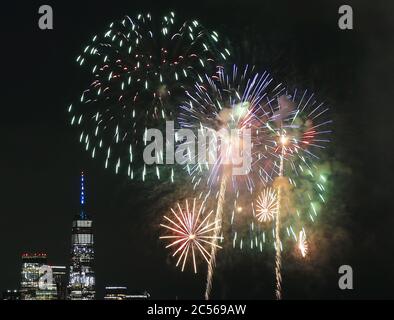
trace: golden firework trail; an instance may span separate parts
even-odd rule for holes
[[[281,263],[281,251],[280,228],[280,214],[281,206],[280,208],[281,200],[281,180],[278,185],[277,196],[278,197],[275,224],[275,247],[276,251],[275,264],[276,288],[275,292],[277,301],[282,299],[282,286]],[[285,149],[283,145],[280,159],[279,178],[283,177],[284,157]],[[281,141],[282,145],[286,144],[286,137],[281,135]]]
[[[218,247],[217,242],[220,237],[219,234],[222,228],[223,204],[224,206],[226,188],[228,177],[228,173],[223,173],[223,175],[220,186],[218,201],[215,218],[215,228],[213,238],[213,244],[211,250],[210,259],[208,263],[208,270],[206,286],[205,295],[205,300],[209,300],[211,292],[212,287],[212,283],[215,265],[216,265],[216,261],[217,247]]]

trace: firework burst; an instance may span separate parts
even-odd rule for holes
[[[277,158],[276,168],[279,172],[280,165],[279,164],[281,155],[283,154],[284,160],[296,174],[300,171],[299,162],[308,165],[319,159],[319,154],[326,146],[330,141],[328,137],[332,132],[330,128],[332,121],[327,118],[329,109],[323,102],[319,103],[316,98],[314,93],[310,93],[306,90],[302,92],[296,89],[291,93],[285,93],[270,101],[269,105],[272,115],[267,123],[267,127],[271,130],[272,136],[270,149],[273,156]]]
[[[178,121],[181,127],[192,129],[197,132],[204,132],[202,135],[204,139],[202,148],[208,155],[218,155],[210,160],[200,158],[206,154],[200,151],[192,163],[186,166],[188,173],[192,176],[195,187],[205,180],[210,187],[218,183],[224,167],[231,168],[238,166],[232,160],[239,158],[241,152],[247,152],[246,148],[241,150],[247,139],[252,143],[250,154],[242,154],[242,158],[251,158],[250,165],[245,172],[247,174],[231,175],[231,180],[234,190],[242,189],[242,184],[251,192],[257,184],[265,184],[272,179],[272,165],[271,158],[267,157],[267,151],[271,142],[269,138],[269,131],[265,124],[268,120],[270,111],[266,106],[270,103],[268,93],[273,78],[266,72],[256,74],[253,67],[246,66],[243,70],[239,70],[235,65],[232,69],[228,74],[224,68],[219,68],[215,76],[211,77],[206,75],[203,82],[196,84],[194,92],[187,91],[188,101],[182,105]],[[209,139],[210,135],[214,138]]]
[[[285,207],[282,203],[281,195],[285,186],[282,182],[282,177],[294,175],[289,180],[295,187],[297,184],[297,178],[303,165],[310,169],[318,158],[314,150],[324,148],[325,144],[330,141],[325,137],[332,132],[329,127],[332,121],[324,119],[329,109],[322,103],[318,103],[313,94],[309,94],[306,90],[299,95],[296,89],[291,95],[280,95],[276,100],[277,104],[275,109],[271,109],[273,112],[271,119],[276,129],[268,123],[267,125],[275,134],[273,153],[278,159],[277,163],[279,182],[277,187],[278,191],[277,214],[275,221],[275,239],[276,257],[275,262],[276,284],[276,295],[277,299],[282,299],[282,293],[281,256],[282,246],[281,235],[283,215]],[[285,170],[285,165],[289,162],[292,173]],[[303,249],[302,254],[306,254],[306,248],[303,243],[299,243]],[[304,231],[300,236],[302,241],[306,235]]]
[[[247,189],[251,194],[257,184],[265,184],[272,179],[273,163],[267,155],[269,140],[265,141],[269,135],[268,129],[263,125],[268,120],[269,112],[264,109],[269,102],[268,91],[273,78],[266,72],[259,74],[254,72],[254,68],[247,66],[241,71],[235,65],[228,74],[224,68],[218,68],[217,74],[211,78],[206,74],[202,82],[196,84],[193,92],[187,91],[188,101],[182,105],[178,119],[181,127],[194,130],[196,136],[205,138],[201,148],[191,164],[187,163],[186,168],[192,179],[195,189],[199,186],[208,186],[209,192],[213,191],[217,186],[216,199],[217,197],[216,220],[222,221],[226,195],[227,185],[231,183],[231,190],[238,192]],[[207,286],[204,298],[209,299],[216,260],[216,246],[211,249],[211,258],[208,268]],[[233,159],[250,159],[250,161],[240,174],[233,174],[237,165]],[[205,159],[206,154],[214,158]],[[215,235],[219,235],[221,224]],[[250,149],[246,148],[250,141]]]
[[[164,215],[167,224],[161,224],[161,226],[172,233],[171,235],[160,236],[160,239],[168,239],[173,241],[165,247],[170,248],[174,247],[173,257],[178,256],[176,266],[181,265],[181,269],[183,272],[187,261],[191,256],[195,274],[197,272],[196,254],[198,251],[208,264],[211,257],[210,253],[207,249],[207,247],[213,247],[220,248],[216,241],[218,237],[212,234],[219,228],[220,221],[215,220],[210,222],[210,218],[212,211],[207,214],[204,214],[205,208],[203,203],[197,210],[196,205],[196,198],[193,202],[191,209],[187,199],[183,209],[178,202],[177,207],[177,211],[170,209],[173,215],[172,219]]]
[[[304,230],[301,230],[299,234],[298,244],[298,248],[303,258],[305,258],[308,252],[308,244],[306,239],[306,235]]]
[[[81,94],[80,100],[68,109],[71,115],[71,124],[78,126],[80,133],[80,141],[93,158],[98,157],[104,160],[105,167],[113,169],[117,173],[127,174],[131,179],[138,178],[145,180],[150,174],[159,178],[165,176],[173,180],[175,172],[166,167],[162,173],[157,165],[147,167],[142,160],[142,150],[147,142],[145,136],[147,128],[165,128],[165,120],[173,120],[178,99],[184,94],[184,90],[201,80],[200,74],[208,74],[229,57],[229,52],[216,32],[206,29],[196,20],[180,22],[172,11],[160,19],[155,18],[149,14],[140,14],[135,17],[127,16],[119,21],[112,22],[103,33],[95,35],[76,60],[91,71],[91,83]],[[157,162],[162,163],[163,154],[159,153]]]
[[[307,242],[300,243],[299,235],[302,230],[301,239],[306,235],[304,230],[312,226],[318,215],[325,200],[327,188],[327,173],[319,162],[322,152],[329,141],[331,120],[327,119],[328,109],[323,103],[318,103],[314,94],[295,90],[290,94],[279,85],[274,90],[269,92],[273,96],[264,101],[265,116],[261,120],[258,130],[263,133],[263,139],[258,140],[264,147],[259,146],[253,151],[261,154],[262,162],[254,161],[259,165],[273,163],[273,173],[268,181],[264,184],[256,185],[256,191],[263,187],[263,193],[252,192],[251,198],[253,215],[238,214],[237,206],[248,208],[245,193],[237,193],[231,220],[233,233],[232,238],[234,248],[244,249],[255,249],[262,251],[272,242],[276,253],[275,257],[276,297],[281,300],[282,294],[281,256],[288,242],[293,241],[297,244],[297,250],[302,248],[302,254],[307,254]],[[276,199],[271,206],[272,211],[267,210],[269,198],[275,194]],[[249,223],[249,228],[241,230],[240,225]],[[257,171],[253,170],[250,174],[254,179]],[[265,193],[270,187],[274,194]],[[262,223],[258,224],[251,218],[256,218]]]
[[[257,203],[256,214],[256,218],[261,222],[268,222],[272,220],[273,220],[276,215],[277,211],[277,195],[275,189],[271,188],[265,188],[259,196],[256,202]]]

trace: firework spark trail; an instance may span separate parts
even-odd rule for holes
[[[206,282],[205,300],[209,300],[212,287],[212,282],[213,278],[214,270],[216,264],[217,242],[219,238],[219,233],[221,232],[222,226],[223,206],[225,199],[225,195],[227,182],[228,178],[228,174],[224,173],[222,179],[220,187],[218,202],[215,219],[216,225],[215,223],[215,228],[213,241],[214,245],[211,248],[211,252],[210,259],[208,265],[207,284]]]
[[[282,300],[282,288],[281,283],[282,285],[281,264],[281,251],[280,228],[280,220],[281,188],[281,181],[279,181],[278,189],[277,193],[278,197],[276,214],[275,225],[275,246],[276,250],[275,265],[276,285],[276,289],[275,291],[277,300]],[[282,153],[281,151],[280,161],[279,178],[283,177],[283,167],[284,149],[282,146]]]

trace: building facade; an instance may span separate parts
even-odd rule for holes
[[[127,287],[119,286],[114,286],[110,287],[105,287],[105,293],[104,300],[145,300],[150,298],[150,296],[148,292],[138,293],[129,293]]]
[[[51,282],[47,283],[45,275],[45,270],[47,270],[47,254],[43,253],[24,253],[22,256],[22,267],[20,289],[20,294],[21,300],[50,300],[54,294],[53,290],[56,289],[53,287]],[[41,280],[41,286],[40,283],[40,278]]]
[[[65,280],[66,274],[66,266],[51,266],[47,264],[47,254],[43,253],[24,253],[22,256],[22,267],[20,289],[18,293],[20,300],[60,300],[65,299],[66,293],[66,284]]]
[[[94,239],[93,235],[92,222],[87,213],[85,207],[85,180],[83,172],[81,175],[81,189],[80,202],[81,206],[80,213],[75,218],[72,224],[71,254],[71,258],[69,274],[68,291],[68,298],[71,300],[91,300],[95,299],[95,275],[93,267],[94,257]]]
[[[56,291],[56,299],[59,300],[66,300],[67,298],[67,270],[66,266],[51,266],[53,279],[53,283],[55,287]]]
[[[127,287],[105,287],[105,293],[104,300],[125,300],[125,299],[127,295]]]

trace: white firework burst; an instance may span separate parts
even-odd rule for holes
[[[308,252],[308,244],[306,239],[306,235],[304,230],[301,230],[299,234],[298,245],[298,249],[299,249],[301,254],[303,258],[305,258]]]
[[[183,209],[178,202],[177,207],[177,211],[170,209],[174,217],[172,220],[166,216],[163,216],[170,225],[162,224],[160,225],[173,233],[171,235],[161,236],[160,239],[170,239],[174,240],[165,248],[175,247],[176,248],[172,256],[179,255],[176,265],[177,266],[182,263],[181,269],[183,272],[188,258],[192,258],[195,273],[197,273],[196,256],[196,252],[201,254],[208,264],[211,255],[206,247],[210,247],[214,246],[222,248],[215,243],[215,240],[222,237],[215,237],[214,232],[219,226],[216,220],[210,221],[211,211],[207,214],[204,214],[205,208],[203,203],[197,211],[196,206],[196,200],[194,198],[192,208],[189,208],[189,203],[187,199],[185,203],[186,205]]]
[[[262,192],[257,199],[256,218],[261,222],[267,222],[273,220],[277,213],[278,208],[277,206],[277,202],[278,200],[276,191],[272,188],[265,188]]]

